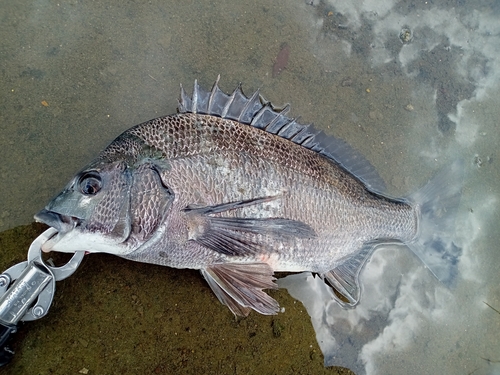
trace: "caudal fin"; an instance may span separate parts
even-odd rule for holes
[[[424,263],[441,282],[448,286],[453,285],[457,272],[459,258],[463,250],[453,242],[455,230],[455,222],[457,209],[460,202],[463,180],[463,161],[459,160],[440,172],[422,188],[413,194],[409,198],[420,207],[419,235],[415,240],[407,244],[410,248]]]

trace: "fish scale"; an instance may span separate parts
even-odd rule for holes
[[[318,273],[337,290],[336,301],[344,307],[355,307],[360,297],[359,273],[377,246],[389,243],[406,244],[444,282],[451,280],[456,272],[456,260],[460,250],[451,241],[453,208],[458,204],[460,188],[450,188],[460,177],[460,164],[454,165],[416,193],[405,198],[391,199],[381,192],[383,184],[369,163],[345,143],[287,117],[288,107],[277,109],[262,98],[258,92],[246,98],[240,86],[230,95],[223,94],[216,83],[211,91],[204,91],[196,83],[191,97],[182,90],[177,114],[154,119],[131,128],[118,137],[92,162],[74,177],[65,189],[37,215],[36,219],[56,228],[59,233],[45,244],[43,250],[105,252],[115,254],[128,259],[174,267],[199,269],[218,298],[237,315],[247,315],[251,309],[264,314],[276,314],[280,305],[262,290],[275,287],[273,273],[277,271],[310,271]]]

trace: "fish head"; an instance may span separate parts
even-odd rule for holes
[[[35,219],[57,229],[58,233],[43,245],[42,250],[47,251],[73,252],[83,250],[90,252],[105,252],[118,254],[126,249],[131,226],[130,203],[130,195],[132,175],[126,162],[122,160],[111,162],[100,161],[91,163],[75,176],[59,195],[47,204],[45,208],[35,215]]]
[[[170,168],[170,162],[164,158],[162,153],[151,147],[137,137],[125,132],[100,153],[98,157],[74,176],[64,189],[35,216],[35,220],[47,224],[59,232],[42,245],[43,252],[55,251],[72,253],[76,251],[101,252],[125,256],[146,244],[150,244],[161,239],[175,196],[172,190],[168,187]]]

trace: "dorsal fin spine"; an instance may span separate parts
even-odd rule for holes
[[[218,83],[220,79],[220,75],[219,73],[210,93],[210,95],[208,103],[208,112],[210,113],[213,109],[213,104],[215,104],[216,94],[219,89],[218,84]]]
[[[189,98],[181,83],[180,87],[181,93],[180,97],[178,101],[178,112],[180,113],[184,113],[188,111],[189,104],[188,104],[190,101],[190,96]]]
[[[194,84],[192,98],[192,112],[196,114],[197,113],[198,99],[198,91],[199,87],[196,79],[195,78]]]
[[[262,122],[261,120],[266,112],[269,110],[270,104],[271,103],[266,103],[266,104],[262,106],[260,110],[256,113],[252,120],[250,124],[251,125],[258,128],[264,128],[264,126],[258,125]]]
[[[241,114],[237,120],[244,123],[247,116],[248,116],[250,120],[254,115],[252,107],[255,105],[256,101],[259,101],[259,95],[260,97],[259,89],[257,89],[250,98],[243,109]]]
[[[236,88],[232,93],[229,98],[222,112],[222,117],[226,117],[228,113],[230,108],[234,101],[238,91],[242,92],[241,91],[241,81]]]
[[[286,123],[288,123],[290,119],[285,116],[288,113],[290,106],[287,104],[271,122],[267,125],[266,124],[265,130],[270,132],[274,134],[277,134],[282,127],[286,125]],[[273,128],[278,124],[279,128],[277,129]],[[281,125],[280,121],[285,121]]]

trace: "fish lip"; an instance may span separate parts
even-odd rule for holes
[[[37,213],[34,217],[37,222],[43,223],[56,229],[61,234],[68,232],[77,226],[81,223],[81,219],[71,216],[61,214],[54,211],[50,211],[46,209],[42,209],[41,211]]]

